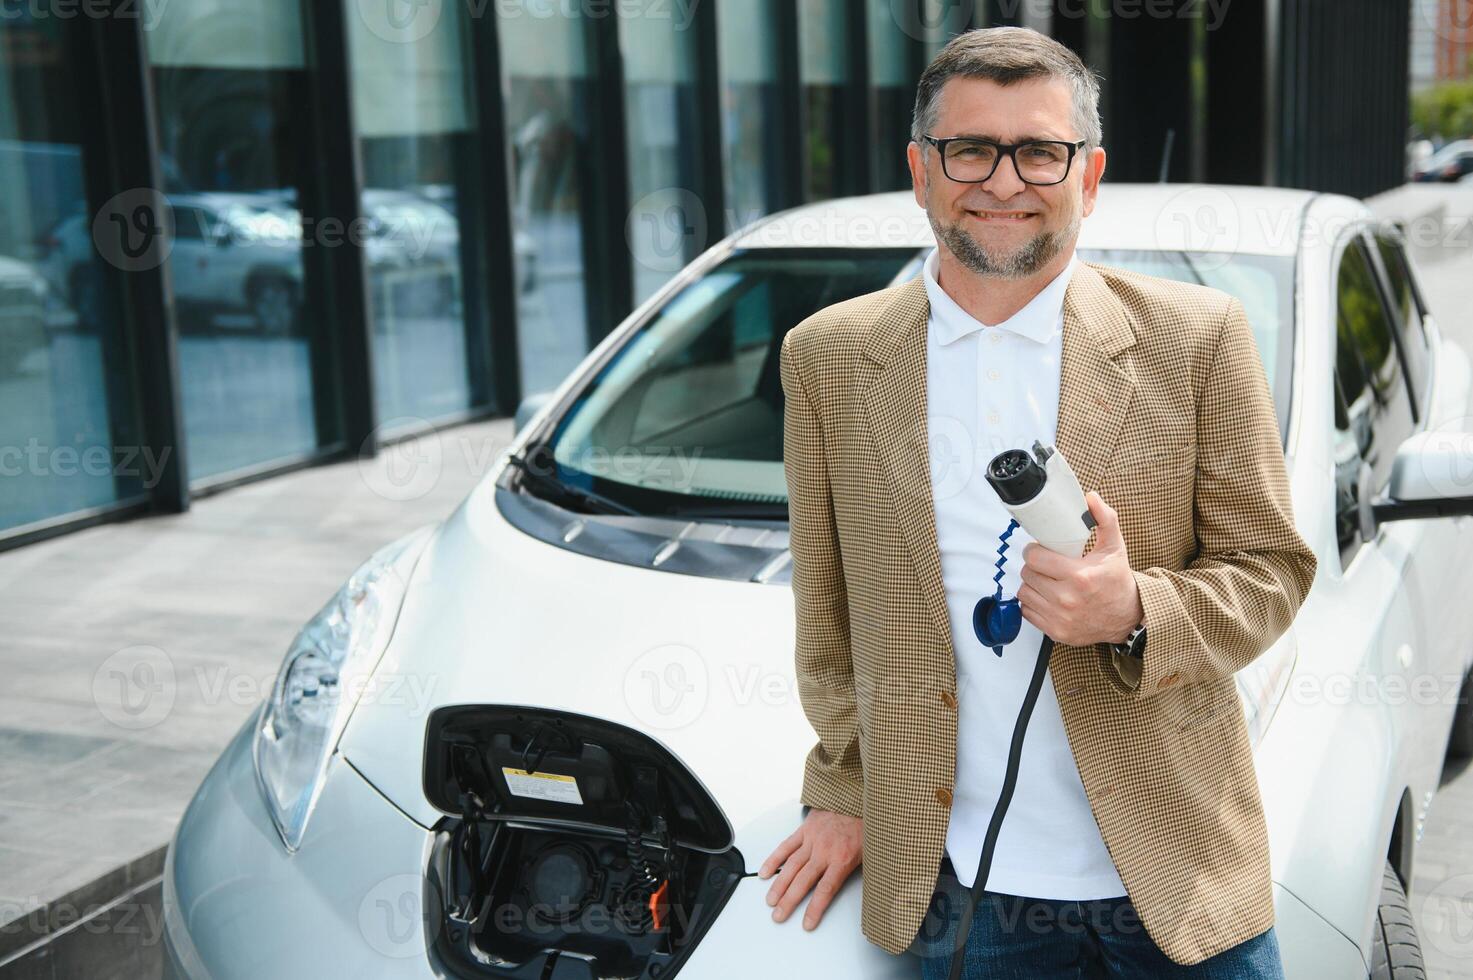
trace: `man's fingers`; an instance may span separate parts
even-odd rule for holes
[[[1021,613],[1024,619],[1046,635],[1051,635],[1056,626],[1055,618],[1047,609],[1040,606],[1036,603],[1030,603],[1024,600],[1021,606]],[[1020,592],[1020,601],[1022,597]]]
[[[1056,587],[1062,580],[1049,574],[1032,563],[1025,563],[1020,570],[1020,580],[1041,590]]]
[[[803,828],[801,827],[779,844],[763,863],[759,869],[758,875],[760,879],[765,879],[771,876],[803,842]]]
[[[818,925],[835,895],[846,879],[849,872],[841,865],[831,864],[824,873],[814,889],[813,896],[807,904],[803,921],[803,928],[810,930]]]
[[[1118,520],[1118,513],[1104,501],[1096,491],[1089,491],[1086,496],[1088,506],[1097,523],[1096,534],[1096,545],[1090,554],[1095,554],[1103,551],[1110,552],[1123,549],[1124,543]]]
[[[808,893],[825,869],[819,861],[811,859],[806,861],[793,879],[791,884],[779,900],[772,917],[780,922],[785,920]]]
[[[1017,596],[1025,613],[1030,610],[1051,615],[1055,612],[1055,605],[1049,597],[1031,585],[1023,584],[1019,590]]]
[[[772,906],[780,902],[799,872],[808,861],[810,849],[805,845],[789,857],[783,864],[773,881],[766,898],[768,904]]]
[[[1029,542],[1024,549],[1024,568],[1031,567],[1034,571],[1051,578],[1060,579],[1068,576],[1080,560],[1051,551],[1037,542]]]

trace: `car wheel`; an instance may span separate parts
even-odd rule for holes
[[[283,337],[290,334],[298,306],[297,291],[294,284],[284,279],[272,277],[260,279],[253,283],[250,289],[249,300],[251,311],[262,331],[269,336]]]
[[[1384,867],[1372,947],[1370,980],[1425,980],[1425,971],[1419,942],[1405,892],[1397,874],[1388,860]]]
[[[1473,670],[1465,676],[1460,692],[1448,744],[1448,753],[1457,758],[1473,757]]]

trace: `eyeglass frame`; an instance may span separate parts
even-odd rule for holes
[[[922,138],[937,148],[943,175],[954,182],[963,183],[983,183],[992,178],[1004,157],[1011,159],[1015,172],[1020,180],[1032,186],[1054,186],[1065,181],[1071,172],[1073,158],[1089,141],[1084,139],[1074,141],[1060,140],[1031,140],[1009,144],[972,136],[958,136],[939,138],[924,133]],[[961,140],[993,146],[999,151],[992,169],[986,177],[976,180],[961,180],[951,177],[945,166],[946,144]],[[1023,176],[1015,156],[1017,149],[1040,143],[1051,143],[1067,146],[1069,150],[1064,171],[1058,180],[1046,182],[1033,181]]]

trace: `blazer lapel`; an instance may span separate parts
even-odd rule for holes
[[[926,337],[929,303],[921,275],[901,285],[869,334],[863,350],[879,369],[861,381],[863,410],[925,601],[938,634],[954,649],[943,583],[933,504],[927,422]],[[1112,454],[1136,390],[1132,374],[1115,357],[1135,342],[1124,307],[1093,266],[1080,261],[1065,292],[1058,418],[1055,443],[1075,471],[1083,490],[1097,489]],[[989,461],[978,459],[975,464],[981,469]]]

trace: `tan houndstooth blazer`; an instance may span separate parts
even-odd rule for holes
[[[1266,829],[1246,727],[1232,677],[1287,629],[1311,586],[1317,559],[1295,529],[1275,411],[1252,332],[1240,301],[1216,290],[1081,261],[1066,288],[1056,443],[1080,479],[1117,510],[1144,606],[1148,640],[1143,662],[1114,657],[1107,646],[1056,645],[1049,668],[1067,735],[1100,832],[1148,934],[1175,963],[1192,964],[1259,934],[1274,923]],[[820,740],[807,755],[801,800],[805,805],[864,817],[862,928],[868,939],[893,954],[908,949],[928,908],[942,859],[956,765],[957,685],[935,526],[926,437],[926,293],[921,277],[827,307],[795,326],[783,339],[784,455],[790,509],[797,676],[801,703]]]

